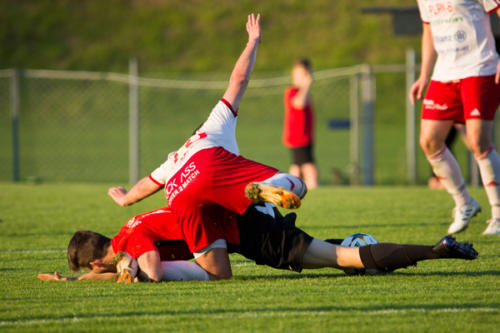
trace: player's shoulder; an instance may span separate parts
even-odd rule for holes
[[[233,105],[229,101],[224,98],[221,98],[219,102],[217,103],[216,108],[219,107],[229,110],[236,118],[237,115],[237,111],[239,110],[234,109]]]

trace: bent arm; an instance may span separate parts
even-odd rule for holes
[[[299,89],[296,95],[291,99],[291,103],[293,107],[297,109],[302,109],[306,107],[307,101],[309,97],[310,86],[312,82],[312,78],[309,78],[308,80],[303,86],[299,87]]]
[[[255,63],[258,46],[261,40],[260,21],[260,14],[256,17],[252,14],[248,16],[246,27],[249,37],[248,43],[236,63],[233,70],[230,78],[228,87],[223,97],[227,101],[229,102],[235,111],[239,108],[239,105],[246,89]]]
[[[137,183],[127,192],[126,188],[120,187],[113,187],[108,190],[108,194],[118,205],[123,206],[127,206],[137,202],[155,193],[162,188],[156,182],[153,182],[149,177],[145,177]]]
[[[420,75],[416,82],[412,86],[409,93],[409,98],[412,104],[415,104],[415,98],[420,99],[422,98],[424,90],[428,82],[434,63],[436,59],[436,52],[434,46],[431,28],[429,24],[423,23],[422,49],[422,53],[421,70]]]

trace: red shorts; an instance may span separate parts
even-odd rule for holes
[[[244,191],[246,184],[253,182],[263,181],[278,173],[277,169],[252,161],[231,153],[220,147],[216,147],[199,151],[188,160],[184,165],[166,184],[165,191],[169,205],[180,224],[186,242],[193,253],[209,245],[219,238],[229,240],[221,225],[224,221],[218,220],[226,218],[214,213],[212,206],[217,204],[235,213],[243,214],[252,201],[245,196]]]
[[[452,120],[459,123],[465,123],[466,120],[471,119],[493,120],[497,109],[500,103],[500,84],[495,84],[494,80],[495,76],[482,76],[470,77],[455,81],[445,82],[435,81],[431,81],[424,99],[422,114],[422,119],[439,120]]]

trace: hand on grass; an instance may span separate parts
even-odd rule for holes
[[[248,33],[249,37],[249,41],[253,41],[260,42],[261,40],[260,16],[260,14],[259,13],[256,17],[253,13],[249,15],[248,16],[248,20],[246,24],[246,29]]]
[[[73,277],[63,276],[58,273],[59,272],[54,272],[54,274],[38,274],[38,278],[41,280],[46,281],[74,281],[78,279],[77,277]]]
[[[122,207],[127,205],[126,198],[127,193],[128,193],[126,189],[122,187],[113,187],[108,189],[108,194],[118,205],[122,206]]]

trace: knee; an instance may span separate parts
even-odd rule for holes
[[[140,280],[142,281],[153,282],[160,282],[162,281],[162,277],[161,274],[157,274],[156,272],[146,271],[141,270],[140,276]]]
[[[442,148],[443,144],[444,143],[438,142],[434,139],[424,136],[420,136],[420,140],[419,141],[420,145],[426,156],[428,156],[432,155],[436,153]]]
[[[489,151],[491,147],[491,145],[489,142],[485,142],[476,137],[467,137],[467,141],[470,151],[474,154],[475,158],[483,155]]]

